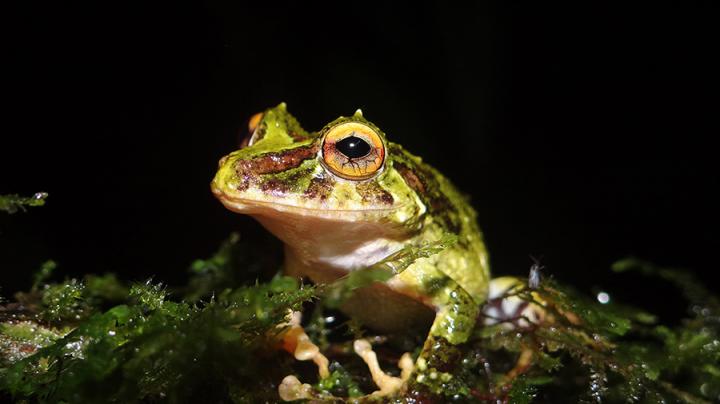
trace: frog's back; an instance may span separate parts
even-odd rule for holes
[[[390,143],[390,153],[395,156],[392,166],[405,180],[408,185],[413,189],[427,209],[425,216],[423,229],[418,237],[424,240],[437,240],[445,234],[457,235],[457,242],[431,260],[432,265],[462,286],[477,302],[482,303],[486,299],[489,280],[489,266],[487,253],[481,232],[476,219],[476,213],[466,198],[449,180],[433,167],[425,163],[418,157],[411,154],[398,145]]]

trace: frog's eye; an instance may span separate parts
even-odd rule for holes
[[[385,149],[382,139],[373,129],[361,123],[355,122],[347,122],[332,127],[326,134],[323,140],[322,155],[325,165],[335,174],[346,179],[359,180],[370,178],[382,168],[385,155]]]

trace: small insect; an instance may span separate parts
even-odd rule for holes
[[[531,256],[530,257],[534,263],[531,266],[529,271],[528,282],[528,287],[531,289],[538,289],[541,281],[541,270],[545,268],[545,266],[541,264],[540,259],[536,259],[535,257]]]

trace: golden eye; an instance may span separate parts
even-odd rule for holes
[[[385,155],[385,147],[381,138],[375,131],[366,125],[356,122],[346,122],[333,127],[327,132],[323,140],[322,155],[325,165],[335,174],[346,179],[359,180],[370,178],[382,168]]]

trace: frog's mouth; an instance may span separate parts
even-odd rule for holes
[[[286,202],[278,201],[268,201],[230,196],[219,190],[213,188],[213,192],[225,207],[234,212],[253,216],[257,215],[262,216],[277,216],[285,214],[318,218],[323,218],[341,221],[347,221],[370,220],[375,217],[387,215],[390,212],[398,210],[402,206],[382,207],[371,207],[360,209],[353,209],[331,208],[323,206],[313,207],[307,206],[303,206],[299,197],[295,200]]]

